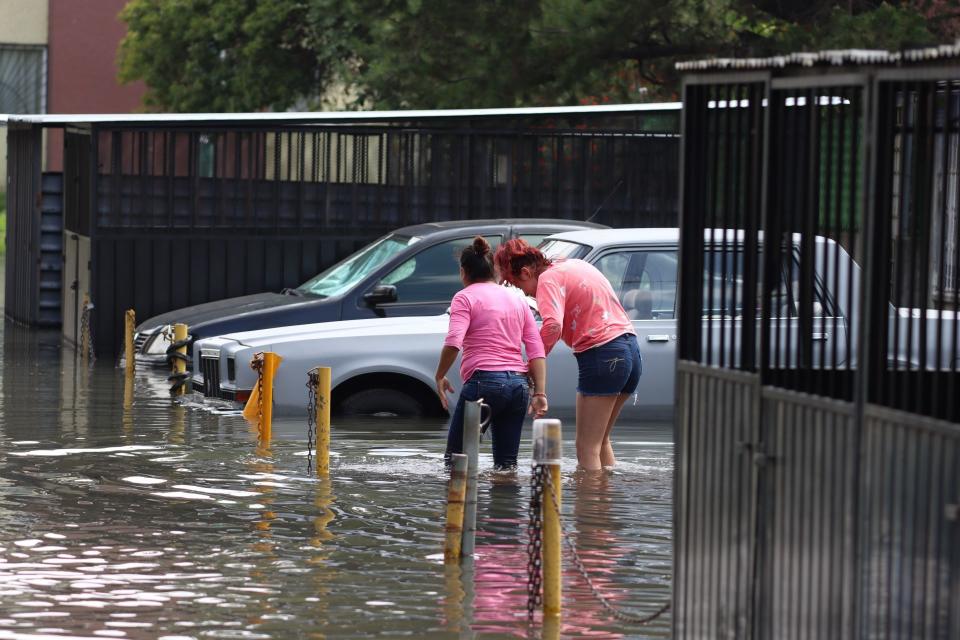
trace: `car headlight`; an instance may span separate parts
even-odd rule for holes
[[[169,336],[171,329],[169,325],[158,328],[154,336],[147,344],[145,352],[148,355],[165,355],[171,343]]]

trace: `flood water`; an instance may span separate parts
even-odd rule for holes
[[[170,401],[162,374],[142,370],[126,389],[123,372],[103,360],[84,367],[55,332],[30,331],[7,322],[2,326],[2,377],[0,381],[0,638],[534,638],[639,638],[668,636],[668,616],[645,628],[617,621],[603,609],[565,556],[564,615],[558,632],[527,623],[527,503],[529,495],[529,426],[525,431],[518,477],[492,475],[489,443],[482,445],[476,557],[462,568],[442,565],[446,473],[441,466],[446,424],[382,419],[348,422],[334,420],[330,479],[322,482],[306,470],[306,420],[275,423],[272,448],[257,451],[255,436],[240,415],[220,415]],[[563,518],[595,583],[618,606],[645,614],[669,599],[672,448],[669,425],[621,425],[614,434],[619,468],[599,479],[585,480],[576,475],[571,427],[565,428]]]

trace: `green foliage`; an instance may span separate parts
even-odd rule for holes
[[[317,57],[306,3],[293,0],[131,0],[121,14],[129,29],[119,48],[120,80],[144,80],[147,85],[146,105],[152,108],[198,112],[251,111],[266,108],[285,109],[304,96],[313,94],[329,78],[327,62]]]
[[[332,92],[349,96],[354,108],[442,108],[633,102],[677,97],[678,77],[672,68],[677,60],[833,48],[890,48],[933,43],[954,27],[954,15],[943,0],[879,1],[867,0],[785,2],[777,0],[498,0],[452,2],[441,0],[132,0],[122,14],[130,29],[120,48],[121,76],[124,80],[144,79],[149,87],[147,106],[183,111],[231,111],[314,107]]]

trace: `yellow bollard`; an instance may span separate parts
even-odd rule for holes
[[[331,381],[332,373],[330,367],[317,367],[318,379],[316,417],[316,464],[318,476],[329,476],[330,421],[331,401]]]
[[[134,336],[136,323],[135,316],[135,312],[132,308],[125,311],[125,366],[128,371],[132,371],[134,367],[135,363]]]
[[[276,372],[282,358],[275,353],[265,351],[263,355],[262,386],[259,402],[261,419],[259,427],[259,434],[261,445],[269,447],[272,437],[273,382]]]
[[[447,500],[447,511],[446,532],[444,550],[444,562],[459,562],[461,555],[461,546],[462,542],[468,459],[467,454],[452,454],[451,474]]]
[[[176,380],[181,381],[185,380],[187,373],[187,349],[186,344],[184,344],[176,349],[176,353],[180,356],[173,359],[173,372]],[[186,324],[178,323],[174,325],[173,339],[175,343],[185,342],[188,337],[188,328]],[[174,391],[174,395],[185,395],[186,384],[179,384]]]
[[[562,448],[561,421],[554,419],[539,419],[534,421],[533,430],[534,452],[533,458],[535,464],[543,465],[548,476],[543,491],[541,510],[543,521],[542,544],[542,556],[543,614],[545,619],[550,616],[559,616],[561,612],[562,588],[562,564],[561,533],[559,508],[561,504],[561,487],[560,464],[562,456]]]

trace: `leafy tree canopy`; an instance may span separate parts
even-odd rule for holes
[[[675,61],[716,56],[759,56],[788,51],[854,47],[892,49],[951,41],[960,35],[960,11],[953,0],[870,1],[866,0],[480,0],[131,0],[121,14],[129,29],[119,51],[121,80],[147,82],[147,108],[177,111],[251,111],[263,109],[317,108],[325,98],[340,96],[350,108],[445,108],[524,106],[660,100],[677,97],[678,77],[673,70]]]

